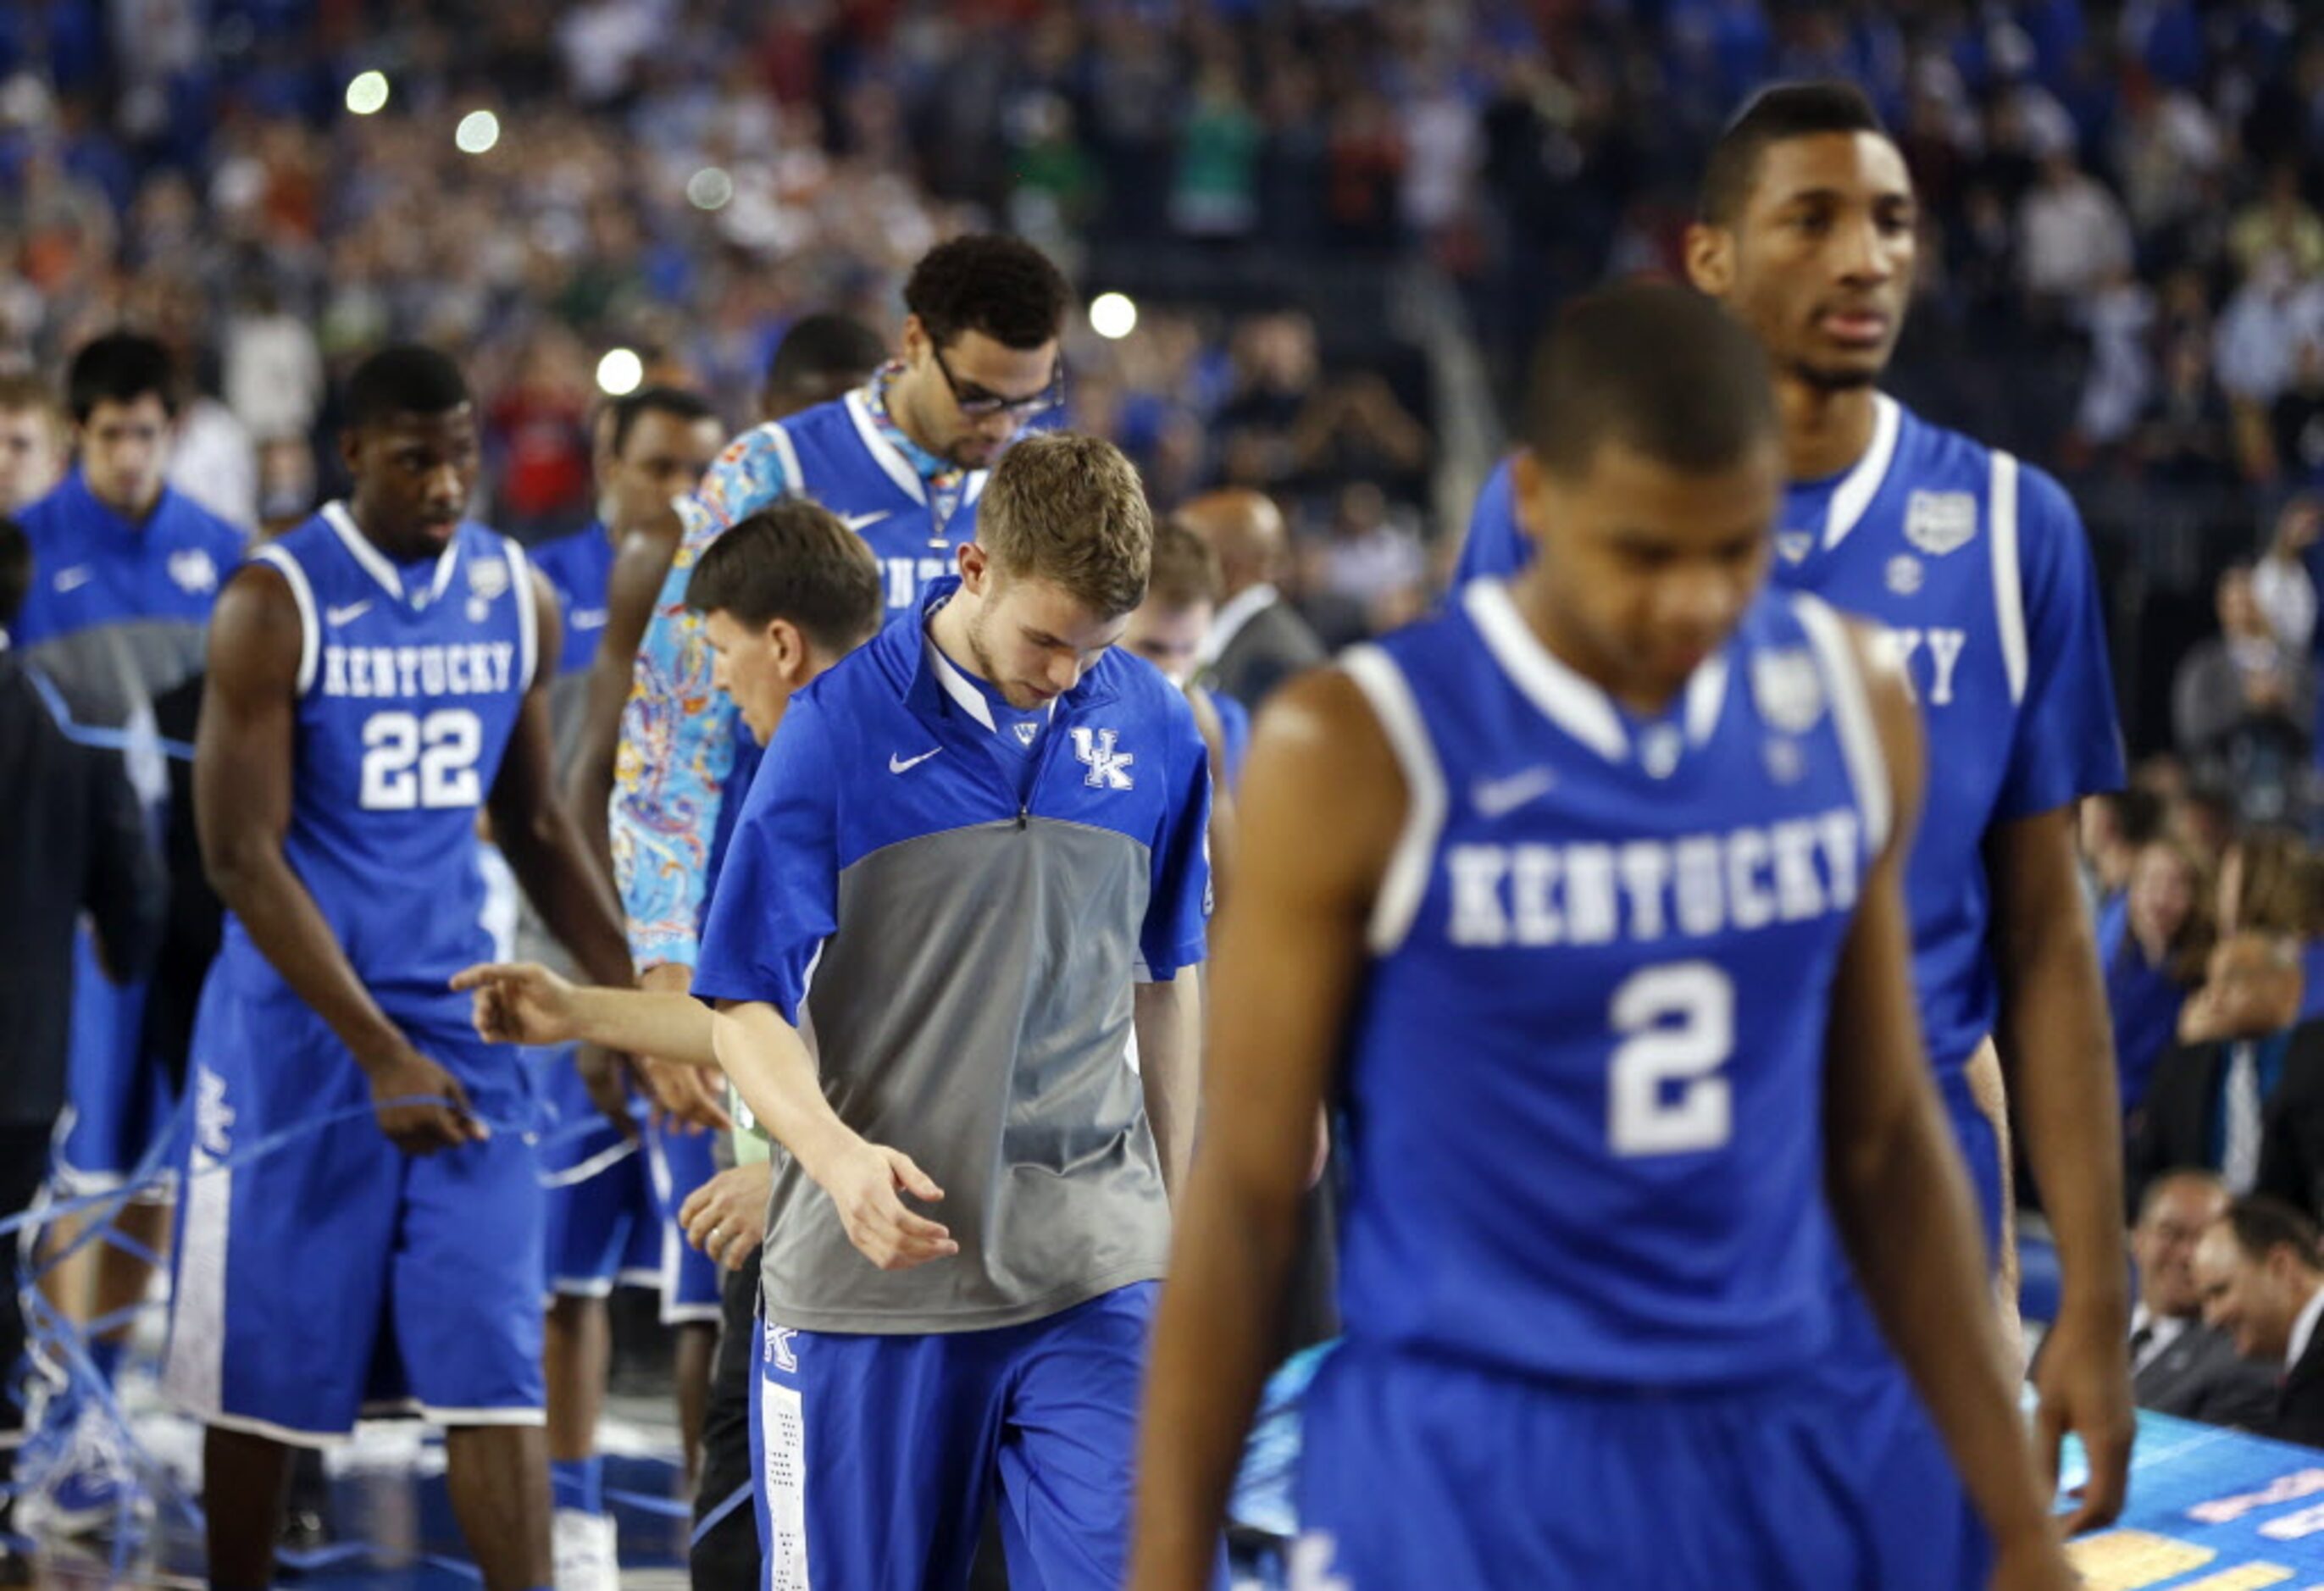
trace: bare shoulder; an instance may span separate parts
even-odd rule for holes
[[[1368,858],[1384,860],[1404,823],[1408,800],[1406,776],[1385,727],[1362,687],[1343,667],[1314,669],[1295,677],[1265,704],[1256,720],[1240,791],[1245,821],[1245,849],[1257,862],[1260,847],[1276,842],[1299,846],[1326,845],[1360,862]]]

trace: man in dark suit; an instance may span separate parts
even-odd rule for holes
[[[121,756],[69,737],[69,711],[57,687],[8,648],[8,631],[32,581],[32,565],[28,540],[14,522],[0,518],[0,807],[9,818],[0,828],[0,1221],[28,1207],[48,1164],[49,1138],[66,1096],[67,1036],[76,924],[85,911],[94,925],[101,963],[116,979],[140,975],[160,936],[163,877]],[[5,1541],[12,1452],[22,1436],[23,1417],[13,1393],[13,1376],[26,1339],[19,1304],[18,1242],[0,1237],[0,1584],[14,1570]]]
[[[2139,1298],[2132,1317],[2131,1349],[2135,1399],[2141,1408],[2210,1423],[2255,1429],[2266,1426],[2273,1412],[2277,1378],[2271,1369],[2240,1358],[2228,1337],[2205,1323],[2191,1259],[2203,1232],[2227,1213],[2231,1200],[2220,1180],[2209,1171],[2183,1170],[2167,1173],[2149,1183],[2130,1242],[2139,1280]]]
[[[1245,489],[1225,489],[1204,494],[1183,506],[1174,517],[1212,547],[1222,565],[1222,598],[1198,662],[1198,684],[1211,692],[1230,696],[1255,713],[1261,701],[1293,674],[1324,661],[1327,652],[1313,629],[1275,584],[1286,565],[1287,535],[1280,510],[1266,494]]]
[[[2274,1407],[2262,1434],[2324,1448],[2324,1343],[2318,1340],[2317,1325],[2324,1317],[2324,1257],[2319,1257],[2318,1226],[2301,1212],[2273,1198],[2255,1196],[2237,1200],[2203,1233],[2192,1261],[2207,1323],[2229,1335],[2238,1354],[2281,1375]]]
[[[2133,1200],[2140,1199],[2147,1182],[2170,1168],[2194,1166],[2219,1172],[2231,1193],[2267,1192],[2303,1209],[2318,1209],[2324,1195],[2324,1023],[2292,1027],[2297,1014],[2298,949],[2273,935],[2246,932],[2230,937],[2214,950],[2206,985],[2191,1004],[2187,1020],[2201,1037],[2175,1046],[2158,1062],[2145,1104],[2126,1146],[2126,1182]],[[2280,998],[2290,974],[2291,998]]]

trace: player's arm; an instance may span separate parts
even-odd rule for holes
[[[2109,1016],[2092,927],[2077,878],[2072,805],[1997,825],[1988,834],[1987,871],[1994,895],[1994,949],[2000,994],[1997,1036],[2023,1134],[2025,1155],[2059,1249],[2062,1288],[2058,1320],[2045,1340],[2035,1379],[2042,1394],[2038,1427],[2048,1451],[2070,1427],[2090,1450],[2090,1482],[2071,1529],[2110,1522],[2122,1507],[2134,1426],[2127,1355],[2129,1289],[2118,1232],[2124,1203],[2121,1119]]]
[[[1827,1191],[1838,1231],[1884,1334],[1914,1380],[2007,1567],[1996,1584],[2072,1584],[2056,1554],[2040,1481],[2023,1436],[1998,1321],[1989,1301],[1973,1198],[1930,1076],[1914,1002],[1902,873],[1922,795],[1924,757],[1917,715],[1893,668],[1875,664],[1873,649],[1859,633],[1853,638],[1887,766],[1895,819],[1886,844],[1870,871],[1839,964],[1828,1027],[1823,1109]]]
[[[594,1044],[625,1053],[650,1053],[669,1061],[699,1068],[715,1068],[709,1009],[689,995],[574,984],[540,963],[479,963],[454,975],[452,986],[475,996],[474,1023],[480,1035],[489,1042],[548,1046],[576,1043]]]
[[[1371,904],[1406,814],[1405,780],[1358,686],[1338,671],[1318,671],[1289,684],[1262,714],[1240,794],[1243,837],[1236,891],[1215,923],[1203,1137],[1184,1196],[1176,1202],[1170,1274],[1163,1291],[1149,1366],[1139,1460],[1139,1485],[1131,1585],[1139,1591],[1194,1591],[1207,1585],[1229,1491],[1278,1330],[1319,1111],[1333,1076],[1350,1008],[1364,972]],[[1314,791],[1333,791],[1333,822],[1314,822]]]
[[[613,875],[607,811],[614,791],[614,767],[623,711],[631,692],[639,649],[678,544],[681,526],[673,509],[651,525],[629,531],[621,538],[609,578],[606,621],[586,685],[579,741],[564,796],[588,847],[610,878]]]
[[[929,1204],[943,1200],[943,1192],[907,1154],[893,1147],[871,1143],[844,1124],[822,1092],[816,1063],[797,1029],[768,1002],[722,1002],[713,1020],[713,1037],[719,1062],[764,1130],[792,1154],[807,1175],[829,1194],[853,1244],[881,1271],[901,1270],[959,1252],[945,1227],[907,1208],[902,1194]]]
[[[1201,993],[1199,967],[1187,965],[1168,980],[1138,983],[1134,989],[1133,1017],[1145,1109],[1155,1139],[1166,1191],[1174,1200],[1183,1192],[1193,1153],[1201,1070]]]
[[[627,947],[614,900],[584,849],[579,829],[555,793],[549,690],[562,636],[556,602],[546,582],[536,573],[527,593],[536,611],[536,667],[487,801],[495,838],[543,923],[594,981],[626,986],[632,979]]]
[[[292,806],[296,712],[302,639],[300,613],[283,575],[265,563],[252,563],[228,580],[213,613],[194,764],[195,817],[206,876],[256,947],[295,993],[324,1021],[367,1075],[383,1131],[406,1152],[423,1153],[486,1136],[456,1078],[415,1050],[363,986],[327,922],[283,852]],[[399,1100],[442,1100],[446,1103],[395,1104]]]

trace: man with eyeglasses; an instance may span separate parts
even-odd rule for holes
[[[739,802],[721,799],[725,790],[747,791],[760,750],[741,730],[733,704],[711,685],[711,653],[682,596],[699,556],[726,528],[787,495],[812,496],[864,538],[880,560],[887,617],[916,610],[924,587],[952,571],[954,549],[972,540],[985,472],[1029,420],[1062,401],[1059,337],[1070,290],[1061,272],[1033,246],[1010,236],[972,234],[936,246],[916,264],[906,284],[900,358],[843,397],[758,426],[732,442],[693,495],[673,503],[682,527],[678,547],[638,654],[631,697],[623,711],[609,823],[612,856],[644,987],[683,991],[690,987],[700,920]],[[697,1081],[688,1115],[701,1126],[728,1126],[714,1090]]]

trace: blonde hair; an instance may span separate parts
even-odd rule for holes
[[[1154,534],[1151,514],[1138,471],[1120,451],[1102,438],[1059,431],[1031,437],[1013,444],[993,469],[977,504],[977,540],[1005,576],[1047,581],[1107,620],[1129,613],[1143,601],[1149,577]]]

